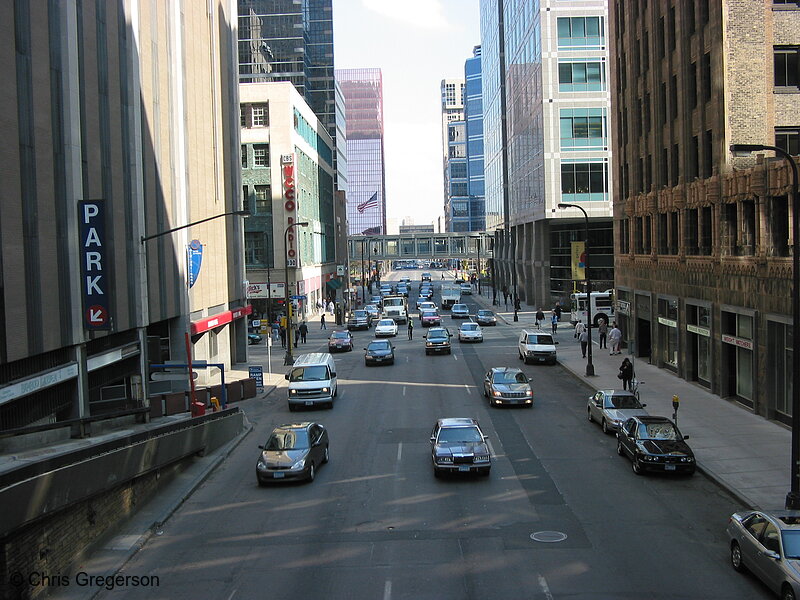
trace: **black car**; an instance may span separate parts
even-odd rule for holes
[[[488,476],[491,468],[491,454],[485,437],[476,419],[471,418],[445,418],[437,421],[431,434],[431,457],[434,471],[434,475],[438,477],[444,473],[477,473]]]
[[[425,336],[425,349],[426,355],[434,353],[443,353],[450,354],[451,350],[450,335],[448,329],[440,327],[431,327]]]
[[[640,475],[647,471],[673,472],[691,475],[695,472],[696,462],[692,451],[685,441],[689,437],[682,435],[675,424],[669,418],[656,416],[637,416],[627,419],[617,433],[617,451],[619,455],[631,458],[634,473]]]
[[[328,343],[328,351],[331,353],[335,351],[353,351],[353,339],[349,331],[334,331],[329,338]]]
[[[312,422],[301,422],[278,426],[272,432],[265,445],[259,447],[261,451],[256,467],[257,480],[259,485],[275,482],[293,480],[303,480],[314,481],[317,467],[329,461],[329,440],[327,431],[322,425]]]
[[[365,349],[365,366],[379,364],[393,364],[395,359],[394,348],[390,341],[384,339],[380,340],[373,340]]]

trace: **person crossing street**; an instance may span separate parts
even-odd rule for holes
[[[413,339],[413,328],[414,328],[413,324],[413,320],[410,316],[408,319],[407,333],[408,331],[408,339],[411,340]]]

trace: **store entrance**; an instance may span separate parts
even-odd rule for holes
[[[651,326],[650,321],[643,319],[637,319],[636,345],[637,357],[651,357]]]

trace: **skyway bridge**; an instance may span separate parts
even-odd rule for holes
[[[381,261],[386,262],[410,260],[441,262],[449,266],[457,260],[460,265],[465,260],[475,264],[492,258],[493,236],[485,232],[460,232],[456,233],[421,233],[390,235],[378,235],[366,236],[362,235],[348,236],[348,253],[351,264],[355,261]]]

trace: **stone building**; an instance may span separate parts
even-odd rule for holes
[[[788,421],[791,414],[791,210],[789,199],[791,172],[785,162],[763,156],[736,158],[728,151],[731,143],[773,145],[797,154],[800,137],[800,77],[797,66],[800,43],[800,11],[796,4],[753,0],[696,2],[620,0],[610,3],[611,85],[614,111],[613,150],[615,157],[614,222],[617,313],[628,351],[724,397],[738,401],[764,417]]]

